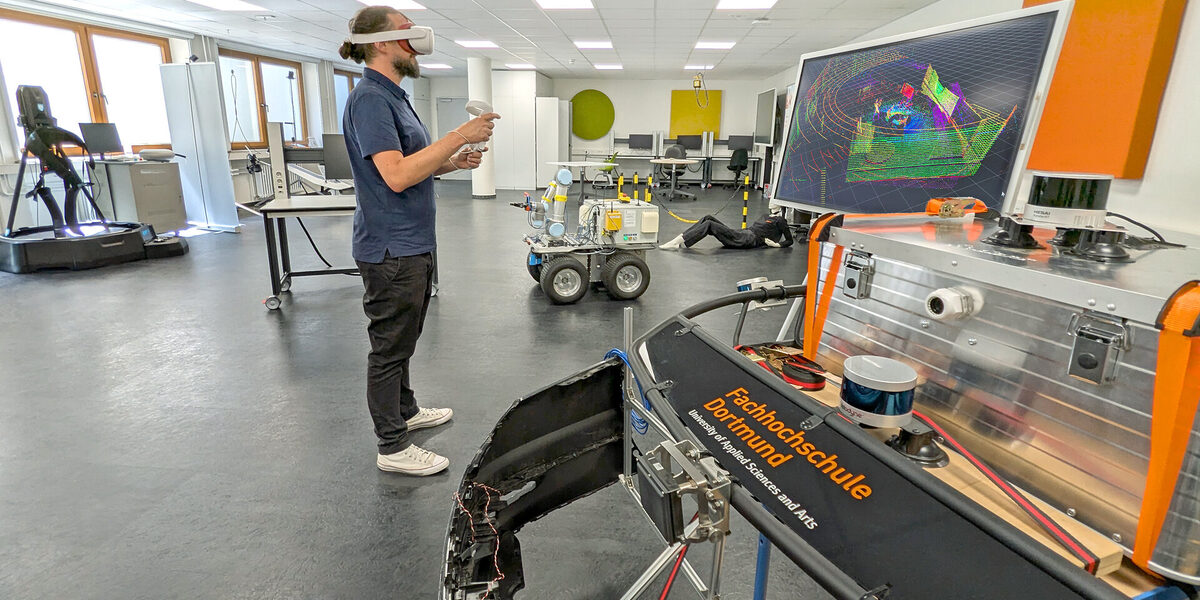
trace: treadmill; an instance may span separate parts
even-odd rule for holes
[[[27,136],[7,219],[0,237],[0,270],[12,273],[26,273],[55,269],[83,270],[138,260],[187,254],[186,241],[181,238],[158,238],[151,226],[139,223],[108,221],[96,203],[89,184],[80,177],[71,163],[66,147],[74,146],[82,151],[91,167],[93,161],[85,142],[73,133],[58,127],[43,88],[36,86],[17,86],[17,102],[20,122]],[[31,202],[41,202],[51,221],[50,225],[15,228],[16,214],[23,197]],[[21,194],[30,155],[37,159],[36,181],[31,192]],[[46,182],[47,175],[56,175],[62,182],[66,197],[60,206]],[[80,221],[79,204],[81,200],[86,201],[96,219]]]

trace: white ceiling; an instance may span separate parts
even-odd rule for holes
[[[423,70],[429,76],[464,76],[467,56],[491,57],[497,69],[508,63],[532,62],[538,71],[553,77],[659,79],[679,77],[685,65],[712,64],[716,67],[706,75],[717,79],[763,78],[795,64],[802,53],[840,45],[935,1],[931,0],[779,0],[771,10],[715,11],[717,0],[593,0],[594,10],[543,10],[532,0],[418,0],[428,9],[405,11],[415,23],[435,28],[437,52],[421,62],[444,62],[455,68],[447,71]],[[363,6],[358,0],[246,0],[266,10],[251,12],[223,12],[183,0],[51,0],[50,4],[188,31],[245,44],[342,63],[335,51],[347,34],[347,19]],[[468,50],[453,43],[465,39],[488,39],[501,46],[496,50]],[[578,50],[573,40],[612,40],[613,50]],[[697,41],[737,42],[733,50],[694,50]],[[624,71],[596,71],[593,64],[622,63]],[[755,25],[753,20],[765,17],[770,23]]]

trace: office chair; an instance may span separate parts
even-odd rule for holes
[[[726,187],[737,187],[742,184],[743,176],[743,172],[748,169],[748,151],[744,149],[738,149],[733,151],[727,169],[735,172],[733,184],[727,184]]]
[[[615,152],[604,161],[610,164],[607,166],[596,168],[597,172],[591,183],[593,188],[600,189],[610,189],[616,186],[614,174],[617,165],[616,160],[618,153]]]
[[[685,148],[679,144],[673,144],[665,149],[664,154],[664,158],[675,159],[683,159],[687,158],[687,153]],[[662,180],[667,181],[677,174],[680,178],[686,175],[687,167],[682,164],[677,166],[672,166],[668,169],[665,165],[663,168],[663,175]],[[685,187],[688,185],[683,182],[678,182],[678,187]]]

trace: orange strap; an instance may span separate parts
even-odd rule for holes
[[[803,342],[803,356],[811,360],[815,360],[836,281],[844,249],[840,245],[835,248],[829,269],[820,290],[820,301],[818,305],[818,284],[820,279],[821,239],[829,226],[839,215],[831,213],[819,217],[810,227],[809,236],[807,284],[805,302],[805,330]]]
[[[838,274],[844,249],[841,245],[835,247],[830,266],[822,286],[820,299],[815,317],[812,324],[811,336],[813,340],[811,357],[806,352],[805,357],[811,360],[815,360],[820,340],[821,340]],[[806,336],[806,343],[809,336]]]
[[[1157,325],[1160,330],[1152,413],[1150,458],[1132,558],[1137,565],[1147,568],[1157,544],[1178,480],[1200,402],[1200,281],[1192,281],[1180,288],[1167,303],[1159,317]]]

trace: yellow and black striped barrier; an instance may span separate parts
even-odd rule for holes
[[[747,174],[744,179],[743,198],[742,223],[740,228],[745,229],[747,228],[748,212],[749,182],[750,178]]]

